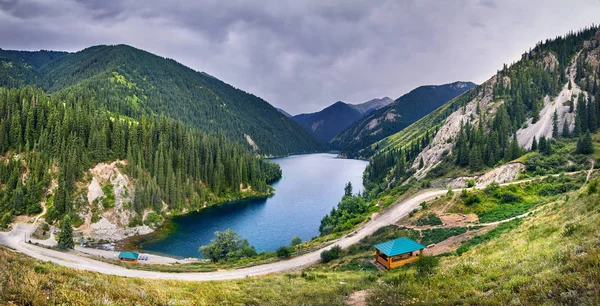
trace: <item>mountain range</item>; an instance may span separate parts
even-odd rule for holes
[[[476,84],[469,82],[455,82],[450,84],[421,86],[400,97],[391,103],[368,114],[355,122],[340,133],[330,140],[330,145],[336,149],[341,150],[342,154],[349,157],[356,157],[360,156],[359,151],[388,136],[396,133],[428,114],[448,101],[476,86]]]
[[[11,88],[29,85],[42,88],[49,93],[74,99],[89,99],[111,111],[134,118],[157,115],[166,116],[183,122],[187,125],[211,133],[221,133],[262,154],[269,155],[279,155],[320,151],[323,147],[310,134],[261,98],[229,85],[206,73],[193,70],[171,59],[161,57],[127,45],[98,45],[73,53],[49,51],[36,52],[0,50],[0,86]]]
[[[291,118],[316,136],[322,143],[328,143],[331,139],[344,130],[353,123],[371,112],[386,106],[394,100],[388,97],[378,99],[374,99],[360,104],[350,104],[339,101],[318,112],[312,113],[295,115]]]

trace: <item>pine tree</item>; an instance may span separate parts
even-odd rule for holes
[[[479,147],[478,146],[474,146],[471,150],[469,156],[469,164],[470,168],[474,171],[480,170],[483,166],[483,163]]]
[[[559,136],[559,127],[557,110],[555,109],[552,120],[553,120],[553,124],[552,137],[554,138],[558,138]]]
[[[532,151],[537,151],[538,145],[537,141],[535,136],[534,136],[532,141],[531,150]]]
[[[345,196],[352,196],[353,188],[351,182],[349,182],[345,185],[344,192]]]
[[[592,140],[591,135],[588,130],[585,135],[581,135],[578,140],[576,148],[576,153],[583,154],[592,154],[594,151],[593,143]]]
[[[70,215],[66,215],[61,222],[61,231],[59,235],[58,246],[59,248],[64,250],[69,249],[73,249],[74,247],[73,236],[73,230],[71,224]]]
[[[539,140],[538,147],[538,151],[543,154],[547,149],[547,142],[545,136],[541,136]]]
[[[569,124],[566,117],[565,120],[563,124],[562,137],[566,138],[570,137],[569,126]]]

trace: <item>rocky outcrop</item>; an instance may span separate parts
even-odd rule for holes
[[[482,111],[488,114],[493,114],[497,106],[504,102],[501,101],[493,102],[493,88],[497,81],[497,76],[495,76],[483,84],[482,89],[476,97],[447,117],[443,125],[438,131],[431,142],[418,156],[412,166],[417,171],[414,176],[418,179],[424,178],[426,174],[437,165],[444,156],[451,153],[454,145],[454,141],[460,133],[461,124],[468,122],[476,125],[479,120],[478,108]],[[422,158],[424,165],[422,168],[418,169]]]
[[[153,230],[147,226],[138,226],[129,228],[130,221],[138,214],[133,209],[133,202],[135,187],[133,183],[128,176],[123,173],[120,168],[126,165],[126,161],[120,161],[118,160],[111,163],[99,163],[87,173],[92,177],[87,187],[87,201],[88,205],[80,208],[78,214],[85,221],[77,230],[81,231],[84,236],[97,240],[120,240],[132,235],[145,234]]]
[[[553,138],[553,116],[556,111],[558,118],[558,130],[560,134],[564,128],[565,119],[569,126],[569,130],[573,131],[575,119],[575,112],[570,112],[570,104],[573,103],[576,109],[578,97],[582,93],[587,99],[587,93],[581,90],[574,80],[576,72],[576,62],[579,56],[579,53],[573,60],[566,72],[569,78],[571,85],[571,89],[569,89],[569,83],[564,84],[563,88],[557,97],[553,98],[549,96],[544,97],[544,103],[539,115],[539,120],[534,123],[532,117],[527,120],[525,126],[517,131],[517,138],[520,146],[524,148],[530,148],[534,137],[539,140],[543,136],[546,138]]]

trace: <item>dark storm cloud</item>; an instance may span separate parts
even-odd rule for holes
[[[568,32],[598,21],[600,0],[562,1],[494,1],[490,0],[420,1],[330,1],[230,0],[184,1],[72,0],[0,0],[0,47],[7,49],[55,49],[76,51],[92,45],[125,43],[174,59],[197,70],[205,71],[233,85],[263,97],[272,104],[294,113],[316,111],[338,100],[355,103],[387,95],[395,98],[419,85],[445,83],[457,80],[484,81],[504,63],[518,59],[521,53],[540,40]]]

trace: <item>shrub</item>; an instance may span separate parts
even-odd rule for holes
[[[130,227],[134,227],[142,225],[142,218],[138,215],[137,215],[130,219],[128,226]]]
[[[566,237],[572,236],[579,228],[579,226],[574,224],[568,224],[565,228],[561,234],[561,236]]]
[[[342,250],[340,246],[336,245],[329,250],[324,250],[326,251],[321,252],[321,258],[324,263],[340,258],[342,253]]]
[[[158,214],[155,212],[150,212],[146,217],[146,218],[143,223],[149,226],[155,226],[159,225],[162,221],[162,219],[159,214]]]
[[[587,191],[589,195],[596,193],[598,188],[598,181],[596,180],[592,180],[589,184],[587,188]]]
[[[435,257],[431,256],[425,256],[425,255],[420,257],[416,264],[417,275],[420,277],[424,277],[427,276],[432,275],[435,273],[435,269],[439,264],[439,259]]]
[[[416,225],[419,226],[432,225],[430,226],[442,225],[443,223],[441,219],[434,213],[429,213],[428,215],[420,217],[416,222]]]
[[[284,246],[280,246],[276,251],[277,257],[283,258],[287,258],[291,256],[292,251],[288,247]]]
[[[291,241],[291,246],[296,246],[302,243],[302,239],[301,238],[297,236],[298,237],[294,237]]]
[[[257,253],[253,246],[249,245],[248,241],[237,234],[230,229],[220,232],[218,231],[214,233],[216,237],[208,244],[199,248],[200,253],[206,258],[216,262],[220,260],[232,260],[255,256]]]
[[[468,180],[467,181],[467,188],[470,188],[475,186],[475,181],[474,179],[470,179]]]
[[[510,192],[504,192],[500,194],[499,195],[498,197],[502,203],[512,203],[519,202],[523,199],[520,196],[514,193]]]
[[[474,204],[482,202],[481,201],[481,199],[479,195],[475,194],[469,194],[465,199],[465,204],[469,206]]]

